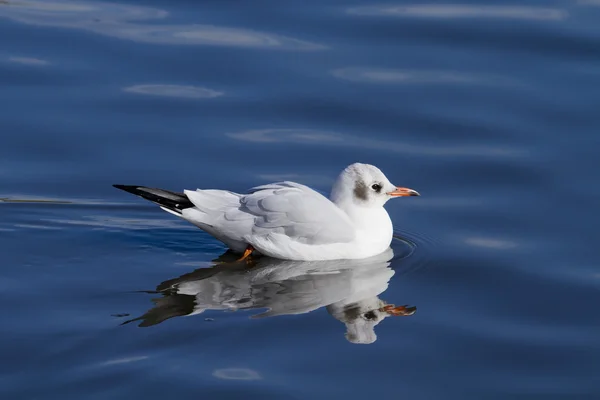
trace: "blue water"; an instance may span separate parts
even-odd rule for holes
[[[0,350],[0,398],[5,399],[332,399],[598,399],[600,395],[600,278],[598,236],[600,116],[600,2],[593,0],[446,3],[337,1],[223,1],[145,0],[116,3],[56,0],[0,0]],[[185,188],[222,188],[241,192],[256,185],[284,179],[302,182],[326,193],[342,167],[357,161],[375,164],[396,184],[418,190],[422,196],[387,203],[397,234],[390,257],[366,263],[294,265],[264,259],[252,268],[218,263],[225,247],[201,231],[138,198],[112,188],[113,183],[145,185],[179,191]],[[386,303],[416,307],[414,315],[387,317],[377,308]]]

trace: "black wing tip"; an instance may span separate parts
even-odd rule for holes
[[[157,189],[136,185],[131,185],[113,184],[112,186],[116,188],[138,196],[174,211],[180,212],[182,209],[194,207],[193,203],[189,200],[185,194],[173,192],[162,189]]]
[[[117,184],[113,184],[112,186],[119,189],[125,190],[131,188],[136,188],[140,186],[132,185],[127,185]]]
[[[118,189],[134,194],[139,195],[140,190],[138,189],[142,188],[141,186],[137,185],[127,185],[117,184],[113,184],[112,186]]]

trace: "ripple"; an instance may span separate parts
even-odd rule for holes
[[[129,24],[121,30],[112,31],[107,34],[135,41],[162,44],[191,45],[203,45],[233,47],[261,48],[299,50],[321,50],[327,48],[321,45],[288,37],[245,29],[207,25],[179,25],[147,26],[137,25],[134,30]]]
[[[63,228],[57,227],[49,226],[33,224],[14,224],[14,227],[26,229],[48,230],[59,230]]]
[[[45,219],[44,221],[60,224],[73,225],[90,226],[104,228],[114,228],[135,230],[140,229],[154,229],[158,228],[169,229],[180,229],[191,230],[198,228],[184,224],[181,224],[179,220],[164,219],[166,220],[154,219],[126,218],[99,216],[90,216],[83,219]]]
[[[578,5],[589,6],[600,6],[600,0],[580,0],[576,2]]]
[[[142,84],[122,88],[126,92],[140,94],[156,96],[174,97],[191,99],[210,98],[214,98],[222,96],[224,93],[210,89],[194,86],[173,85],[165,84]]]
[[[213,376],[221,379],[234,380],[258,380],[262,379],[259,373],[254,370],[245,368],[227,368],[225,369],[218,369],[213,372]]]
[[[145,360],[149,358],[148,356],[131,356],[133,357],[128,357],[109,360],[104,362],[99,365],[102,366],[108,366],[115,365],[124,364],[141,361]]]
[[[0,4],[0,15],[27,24],[67,27],[93,30],[95,25],[105,25],[111,23],[164,18],[169,14],[165,11],[153,8],[114,3],[59,0],[42,1],[30,0],[6,0]]]
[[[394,251],[394,257],[392,267],[399,275],[410,273],[429,265],[431,260],[431,255],[435,253],[434,248],[439,245],[436,240],[424,234],[411,231],[407,231],[395,229],[391,246]]]
[[[567,11],[561,9],[555,8],[520,6],[502,6],[480,5],[458,4],[416,4],[403,6],[391,5],[381,5],[357,7],[346,9],[347,13],[352,14],[366,16],[382,16],[449,19],[470,18],[506,19],[521,20],[537,20],[560,21],[566,19],[569,15]]]
[[[516,82],[501,76],[476,74],[452,71],[435,71],[388,69],[354,67],[334,69],[331,73],[336,78],[357,82],[379,83],[392,84],[455,84],[478,85],[504,85]]]
[[[524,151],[517,149],[492,146],[480,146],[476,145],[466,146],[428,146],[403,143],[395,140],[390,142],[371,138],[364,138],[356,136],[344,135],[333,132],[304,129],[264,129],[262,130],[251,130],[224,134],[231,138],[242,141],[260,143],[294,143],[307,144],[330,145],[342,147],[356,147],[405,154],[415,154],[437,156],[477,156],[481,157],[498,156],[517,156],[524,155]]]
[[[42,66],[47,65],[50,63],[48,61],[41,59],[29,57],[22,57],[12,56],[8,58],[9,63],[10,62],[17,63],[26,65],[37,66]]]
[[[33,197],[29,198],[23,198],[21,195],[20,198],[0,197],[0,203],[31,203],[54,204],[71,204],[73,201],[67,200],[40,198]]]
[[[123,202],[111,202],[103,200],[93,199],[80,199],[58,198],[51,198],[17,195],[19,196],[4,197],[0,197],[0,203],[15,204],[29,204],[34,205],[38,204],[49,205],[65,205],[88,206],[113,207],[111,206],[127,206],[131,203]]]
[[[251,130],[234,133],[227,133],[226,136],[243,141],[270,143],[282,142],[295,143],[334,143],[338,144],[343,142],[343,136],[332,132],[324,131],[319,131],[308,129],[264,129],[262,130]]]
[[[159,44],[223,46],[297,50],[321,50],[327,48],[322,45],[279,35],[246,29],[208,25],[168,25],[152,24],[146,25],[135,22],[140,21],[163,19],[170,15],[167,11],[143,6],[98,2],[77,2],[64,0],[42,1],[8,0],[0,3],[0,16],[25,24],[86,30],[102,35],[140,42]]]
[[[509,249],[517,247],[517,243],[511,241],[499,239],[483,237],[470,237],[465,239],[465,243],[472,246],[493,249],[499,249],[497,250],[505,249]]]

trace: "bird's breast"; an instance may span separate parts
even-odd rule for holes
[[[381,252],[388,248],[391,243],[393,232],[393,227],[392,222],[386,210],[382,208],[378,209],[369,209],[361,214],[355,222],[357,230],[357,245],[366,246],[377,249]]]

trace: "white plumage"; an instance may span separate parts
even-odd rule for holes
[[[379,169],[371,165],[355,163],[349,166],[341,173],[333,187],[329,199],[307,186],[292,182],[279,182],[256,187],[250,190],[248,194],[239,194],[224,190],[185,190],[183,195],[166,191],[161,196],[161,190],[135,186],[114,185],[117,187],[156,202],[165,210],[190,222],[212,235],[236,252],[242,252],[250,246],[259,253],[275,258],[291,260],[307,260],[361,259],[379,254],[389,248],[393,233],[392,223],[383,206],[390,198],[397,196],[413,196],[419,194],[412,189],[394,187]]]

